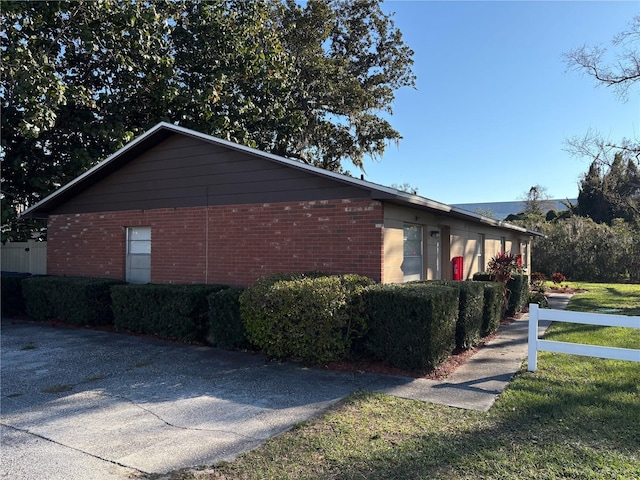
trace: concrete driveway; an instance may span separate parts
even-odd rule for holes
[[[173,343],[112,333],[3,319],[1,341],[1,419],[2,449],[0,478],[23,479],[103,479],[130,478],[146,473],[163,473],[183,467],[212,464],[221,460],[228,460],[303,421],[318,414],[351,392],[361,389],[369,390],[402,385],[412,379],[365,374],[351,374],[301,368],[295,365],[266,362],[263,356]]]

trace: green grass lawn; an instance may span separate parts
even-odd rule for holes
[[[537,373],[520,371],[489,412],[474,412],[364,392],[351,395],[320,418],[300,425],[231,463],[219,464],[207,473],[177,472],[170,477],[176,479],[354,479],[640,479],[640,363],[626,362],[540,352]],[[574,296],[569,305],[569,309],[594,311],[600,308],[619,308],[626,314],[637,314],[640,307],[640,286],[583,284],[590,292]],[[588,343],[582,340],[596,337],[602,344],[640,349],[640,335],[637,330],[606,334],[587,325],[555,324],[548,335],[556,340]]]

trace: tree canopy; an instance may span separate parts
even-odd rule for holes
[[[599,223],[612,224],[614,219],[619,218],[627,222],[640,224],[640,173],[636,164],[629,158],[624,158],[623,153],[618,151],[611,166],[603,171],[597,161],[593,161],[588,171],[581,182],[578,200],[578,215],[587,216]]]
[[[2,104],[2,232],[15,239],[21,236],[15,220],[18,214],[161,120],[339,172],[346,158],[362,169],[365,157],[379,158],[389,143],[402,138],[389,122],[395,92],[402,87],[415,85],[412,54],[390,16],[380,9],[381,0],[311,0],[301,5],[294,0],[128,1],[3,2],[0,93]]]

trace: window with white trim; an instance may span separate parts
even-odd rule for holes
[[[423,279],[423,227],[419,225],[405,224],[403,228],[403,258],[402,269],[404,282]]]
[[[477,245],[478,269],[479,272],[485,272],[485,234],[478,234]]]
[[[130,283],[150,283],[151,279],[151,227],[127,227],[126,232],[126,281]]]

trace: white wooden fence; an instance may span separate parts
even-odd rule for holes
[[[640,316],[630,316],[603,314],[577,312],[549,309],[540,309],[537,304],[529,304],[528,356],[528,371],[535,372],[537,367],[537,351],[545,351],[611,359],[623,360],[640,362],[640,350],[579,344],[566,342],[543,340],[538,338],[538,324],[540,320],[547,320],[557,322],[563,322],[604,326],[640,328]]]
[[[46,263],[46,258],[47,246],[46,242],[38,242],[33,240],[29,240],[25,242],[8,242],[4,245],[0,245],[1,259],[0,267],[2,271],[38,274],[47,274]]]

